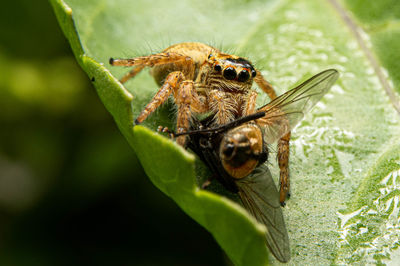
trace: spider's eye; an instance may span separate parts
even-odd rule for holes
[[[214,56],[211,54],[208,56],[208,60],[209,59]]]
[[[214,68],[215,71],[220,72],[222,69],[223,68],[219,65],[215,65]]]
[[[250,75],[248,71],[244,69],[243,70],[239,72],[238,79],[239,82],[245,82],[249,79]]]
[[[256,75],[256,72],[253,68],[251,71],[252,78],[253,76],[253,79]]]
[[[223,74],[224,78],[228,80],[232,80],[236,78],[236,74],[237,74],[235,69],[232,67],[227,67],[223,72]]]

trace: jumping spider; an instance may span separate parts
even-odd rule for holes
[[[181,133],[189,131],[192,116],[198,114],[211,114],[213,119],[210,127],[226,124],[240,117],[252,114],[256,111],[256,101],[257,93],[252,87],[254,81],[272,100],[276,98],[276,94],[273,88],[253,66],[248,60],[237,56],[223,53],[217,49],[208,45],[200,43],[179,43],[169,47],[160,53],[129,59],[116,59],[110,58],[110,64],[114,66],[133,66],[133,69],[121,78],[120,82],[124,83],[135,76],[145,67],[151,67],[153,76],[160,88],[151,100],[135,120],[135,124],[141,123],[172,95],[177,108],[177,117],[176,132]],[[283,205],[289,190],[289,173],[288,168],[290,131],[286,131],[283,136],[279,136],[277,157],[280,169],[280,201]],[[185,146],[188,136],[182,135],[176,138],[178,144]]]

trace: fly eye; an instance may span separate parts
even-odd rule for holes
[[[228,80],[232,80],[236,78],[236,74],[237,74],[235,69],[232,67],[227,67],[223,72],[223,74],[224,78]]]
[[[223,68],[219,65],[215,65],[214,68],[215,71],[220,72],[222,69]]]
[[[249,79],[250,75],[248,71],[244,69],[241,71],[240,72],[238,76],[238,81],[241,82],[245,82]]]
[[[233,144],[232,143],[228,143],[230,144],[225,145],[222,152],[223,152],[224,155],[228,157],[231,157],[233,153],[235,148]]]
[[[256,75],[256,71],[253,69],[251,72],[252,77],[254,78]]]

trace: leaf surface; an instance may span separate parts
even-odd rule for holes
[[[336,68],[341,74],[339,81],[293,132],[291,148],[291,172],[292,196],[284,210],[291,246],[292,264],[330,264],[343,261],[349,253],[354,261],[379,260],[372,249],[353,257],[359,246],[372,245],[372,240],[352,242],[350,246],[346,246],[342,217],[362,205],[372,207],[383,178],[400,169],[398,155],[400,137],[399,114],[395,108],[396,98],[389,98],[373,64],[358,43],[357,39],[332,3],[337,1],[210,1],[149,1],[105,0],[101,1],[51,0],[60,24],[79,62],[93,82],[101,99],[134,150],[147,174],[155,185],[174,200],[190,216],[211,232],[217,241],[236,265],[264,265],[268,263],[268,252],[264,244],[264,229],[235,202],[217,194],[199,189],[196,181],[207,177],[200,167],[195,167],[196,157],[154,131],[158,125],[172,127],[174,122],[173,104],[166,104],[141,126],[133,127],[133,121],[158,88],[149,73],[143,72],[123,87],[117,80],[130,69],[109,66],[109,57],[128,58],[157,52],[175,43],[193,41],[208,43],[225,51],[249,58],[281,94],[306,78],[327,68]],[[380,37],[385,32],[374,35],[371,43],[367,37],[361,40],[376,57],[378,66],[384,65],[389,76],[385,77],[392,91],[399,91],[398,64],[393,63],[390,54],[399,46]],[[369,222],[378,227],[384,225],[391,216],[382,214],[379,219]],[[362,12],[349,1],[341,8],[350,7],[363,20]],[[261,92],[257,102],[261,106],[270,101]],[[271,159],[271,170],[275,177],[279,176],[275,160]],[[398,242],[386,249],[385,258],[389,259]],[[387,231],[373,231],[371,226],[371,234],[383,237]],[[398,219],[394,232],[399,233]],[[397,1],[390,1],[394,5],[398,6]],[[271,145],[272,153],[277,149]]]

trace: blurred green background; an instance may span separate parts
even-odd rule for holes
[[[98,98],[90,81],[77,64],[69,46],[59,27],[50,5],[47,1],[18,0],[3,2],[0,15],[0,107],[0,265],[219,265],[227,263],[223,253],[210,234],[187,216],[167,197],[156,189],[147,178],[137,165],[137,159]]]

